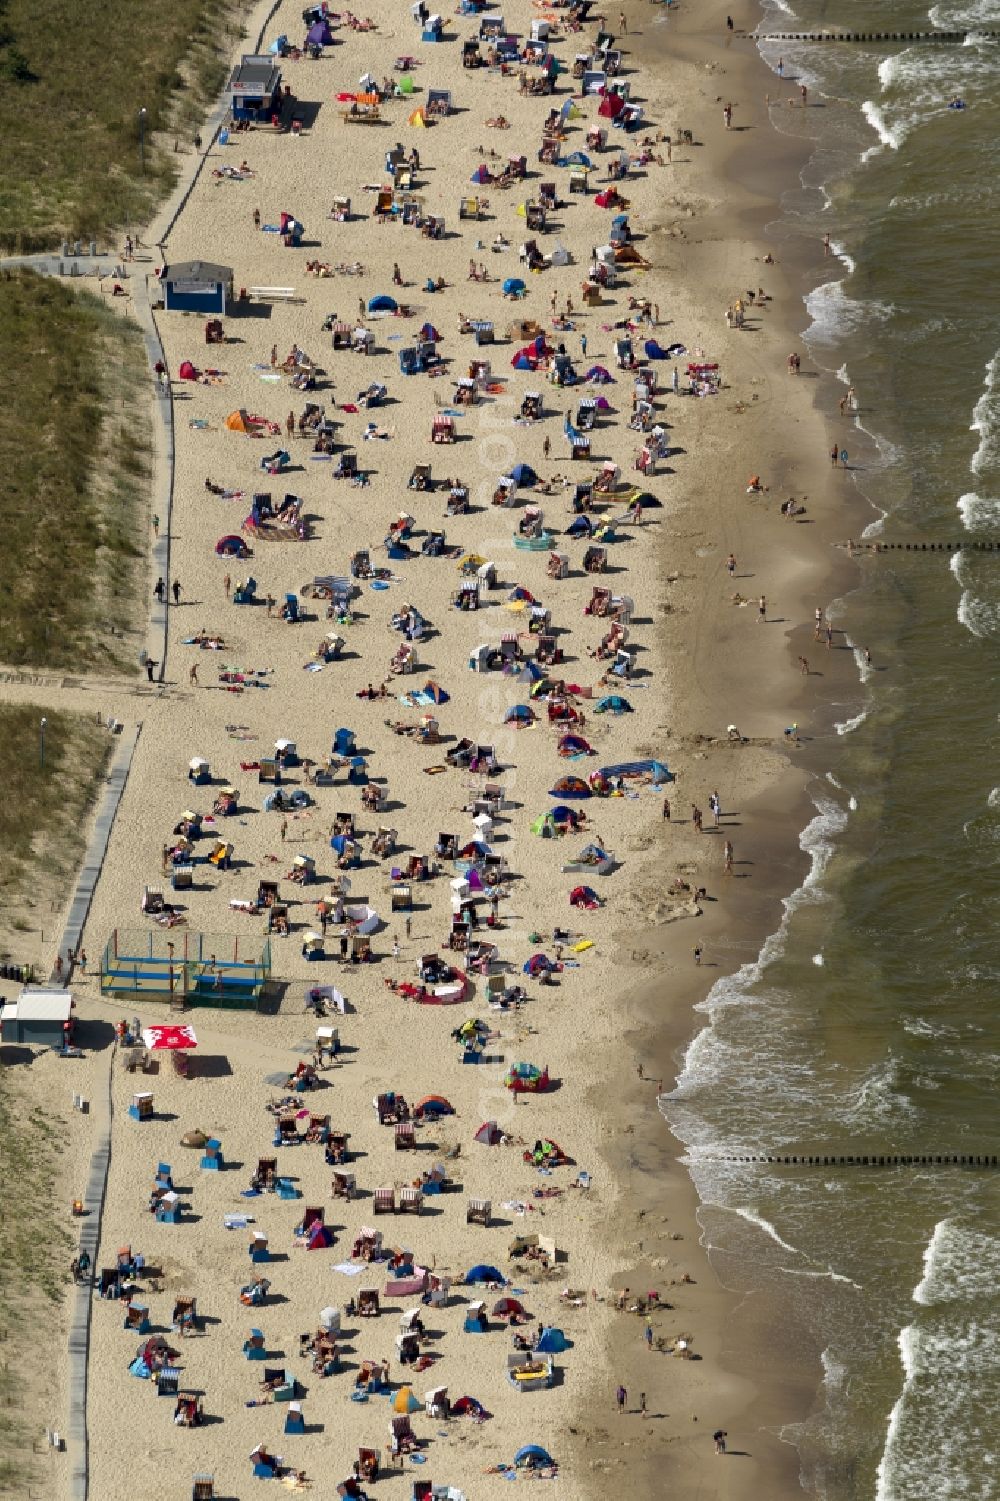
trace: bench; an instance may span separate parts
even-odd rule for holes
[[[292,301],[295,297],[295,289],[290,287],[254,286],[249,289],[251,297],[261,300],[274,301]]]

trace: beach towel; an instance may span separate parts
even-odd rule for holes
[[[365,1269],[364,1264],[357,1264],[349,1261],[336,1264],[333,1264],[331,1270],[338,1273],[349,1276],[355,1276],[361,1274]]]

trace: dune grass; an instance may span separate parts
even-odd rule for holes
[[[135,670],[149,542],[150,376],[139,329],[95,296],[25,271],[0,276],[0,368],[4,373],[5,396],[0,405],[0,471],[3,475],[3,544],[0,548],[0,663],[79,669]]]
[[[0,186],[0,254],[23,254],[56,246],[63,240],[100,238],[114,228],[145,223],[152,205],[163,197],[175,178],[174,142],[194,134],[205,106],[225,81],[225,62],[242,30],[238,7],[215,0],[101,0],[100,5],[72,0],[0,0],[0,132],[5,146]],[[141,170],[138,116],[145,110],[145,172]]]
[[[0,1071],[0,1265],[3,1269],[4,1294],[0,1328],[0,1496],[25,1497],[45,1493],[29,1488],[41,1472],[33,1446],[52,1413],[26,1408],[17,1372],[23,1365],[37,1371],[38,1340],[51,1325],[53,1306],[64,1298],[73,1239],[67,1228],[67,1203],[55,1192],[59,1181],[61,1120],[31,1086],[31,1075],[18,1070]],[[0,870],[0,929],[6,929],[11,911],[30,913],[33,902],[47,915],[54,901],[64,902],[83,850],[89,812],[105,774],[111,747],[108,733],[83,716],[45,709],[45,767],[39,755],[39,724],[43,711],[36,706],[0,704],[0,743],[5,749],[5,774],[11,792],[0,801],[0,846],[5,854]]]
[[[9,912],[30,910],[33,893],[45,891],[44,910],[50,911],[53,900],[63,903],[83,852],[89,813],[105,775],[111,748],[109,733],[85,716],[32,705],[0,703],[0,743],[5,749],[4,765],[7,794],[0,801],[0,848],[5,856],[0,864],[0,924],[7,926]],[[42,763],[40,719],[45,716],[44,767]]]
[[[73,1244],[63,1214],[39,1213],[39,1205],[53,1205],[59,1168],[59,1135],[63,1122],[49,1109],[31,1100],[29,1080],[15,1082],[9,1074],[0,1087],[0,1190],[7,1206],[15,1195],[23,1212],[7,1208],[0,1218],[0,1262],[4,1269],[4,1308],[0,1314],[3,1360],[0,1364],[0,1495],[21,1498],[45,1494],[31,1486],[42,1474],[35,1446],[47,1421],[51,1422],[54,1414],[27,1403],[17,1375],[22,1365],[37,1375],[38,1335],[52,1323],[53,1305],[62,1301],[69,1280],[67,1271]]]

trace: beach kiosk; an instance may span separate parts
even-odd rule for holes
[[[243,54],[239,63],[233,70],[228,86],[230,109],[234,121],[267,122],[281,110],[281,71],[272,55]]]
[[[3,1043],[61,1049],[71,1042],[73,998],[69,991],[61,989],[24,988],[16,1000],[7,1002],[0,1008],[0,1039]]]
[[[220,316],[226,313],[227,302],[232,300],[233,272],[231,268],[209,262],[189,261],[165,266],[160,281],[162,286],[165,311],[192,312],[207,316]]]

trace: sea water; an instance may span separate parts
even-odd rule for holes
[[[811,1418],[784,1435],[799,1446],[804,1491],[829,1501],[954,1501],[1000,1496],[1000,1171],[933,1168],[809,1170],[746,1166],[720,1159],[757,1154],[1000,1154],[997,912],[1000,895],[1000,699],[994,687],[1000,626],[1000,554],[883,554],[860,565],[857,588],[830,608],[859,666],[856,699],[835,706],[832,731],[813,746],[815,816],[801,838],[812,868],[757,962],[715,986],[664,1112],[681,1141],[702,1200],[703,1235],[724,1280],[756,1288],[815,1341],[817,1393]],[[1000,28],[1000,0],[935,4],[786,0],[765,15],[760,31],[969,29],[966,43],[759,44],[772,69],[772,115],[778,128],[812,138],[812,158],[770,229],[776,255],[829,233],[833,250],[803,304],[802,335],[838,390],[854,386],[860,409],[834,422],[838,444],[851,452],[851,478],[871,506],[869,534],[915,541],[1000,540],[1000,187],[995,145],[1000,129],[1000,42],[976,36],[976,28]],[[805,80],[814,109],[789,107]]]

